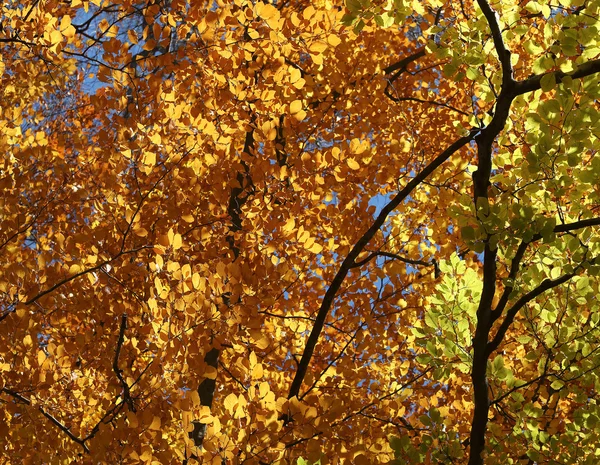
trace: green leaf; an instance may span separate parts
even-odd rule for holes
[[[346,6],[351,13],[353,14],[357,14],[362,11],[363,8],[361,2],[357,0],[346,0]]]
[[[463,239],[463,240],[468,241],[475,240],[475,231],[473,227],[471,226],[465,226],[461,228],[461,235]]]
[[[556,380],[551,383],[551,388],[555,390],[557,390],[561,389],[564,385],[564,383],[560,380]]]
[[[531,1],[525,5],[525,9],[529,12],[535,14],[541,13],[542,11],[542,5],[535,1]]]
[[[353,31],[357,34],[361,32],[365,25],[365,22],[361,19],[354,27]]]
[[[430,355],[426,354],[422,354],[416,357],[416,361],[420,364],[425,365],[429,364],[430,361],[431,363],[432,358]]]
[[[556,77],[554,73],[550,73],[543,75],[540,81],[541,88],[544,92],[548,92],[555,88],[556,84]]]
[[[494,360],[492,364],[493,368],[494,371],[498,371],[504,367],[503,357],[501,355],[497,355]]]
[[[395,18],[393,14],[390,12],[386,12],[381,15],[378,15],[381,21],[381,26],[385,28],[387,28],[393,26],[395,22]]]
[[[348,27],[352,25],[357,18],[356,14],[348,13],[346,14],[344,14],[341,20],[341,22],[343,25]]]

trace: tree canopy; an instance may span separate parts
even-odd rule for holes
[[[355,0],[209,1],[169,0],[4,1],[0,18],[0,438],[0,454],[11,464],[371,464],[597,464],[600,420],[600,234],[600,0]]]

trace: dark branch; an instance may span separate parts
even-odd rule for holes
[[[355,264],[356,259],[385,222],[389,214],[401,204],[419,184],[423,181],[452,155],[474,139],[479,131],[473,129],[467,136],[460,138],[439,155],[419,173],[389,202],[384,207],[370,228],[362,235],[344,260],[324,296],[313,327],[306,343],[302,357],[289,391],[288,399],[298,395],[319,337],[336,295],[349,271]]]
[[[519,310],[529,302],[548,290],[556,287],[572,279],[577,273],[575,272],[566,274],[554,280],[548,279],[543,280],[541,284],[531,291],[519,298],[515,303],[508,311],[505,318],[493,339],[487,346],[487,352],[488,356],[498,348]]]
[[[485,17],[490,28],[494,44],[495,49],[500,61],[503,74],[502,79],[502,88],[507,89],[514,82],[513,77],[513,71],[511,61],[511,54],[504,43],[498,19],[498,14],[494,12],[486,0],[476,0]]]
[[[400,261],[409,264],[417,266],[436,266],[435,259],[430,262],[421,260],[417,260],[406,258],[394,253],[381,251],[374,251],[364,259],[354,263],[351,268],[359,267],[367,263],[373,259],[379,256],[385,257]]]
[[[517,275],[524,255],[527,248],[530,243],[528,242],[521,242],[511,262],[511,268],[507,279],[512,282],[506,286],[495,309],[493,309],[491,321],[492,323],[497,320],[502,313],[514,288],[514,281]]]
[[[515,255],[511,263],[511,269],[507,278],[512,281],[516,279],[523,256],[529,244],[542,238],[541,234],[535,234],[532,238],[530,242],[522,242],[519,246]],[[588,227],[600,225],[600,218],[592,218],[571,223],[558,225],[553,230],[554,233],[565,233]],[[496,321],[502,314],[508,302],[511,293],[514,289],[514,284],[512,283],[505,288],[505,289],[496,307],[492,313],[492,322]]]
[[[397,103],[404,102],[409,102],[409,101],[437,106],[445,108],[466,116],[470,116],[469,113],[463,111],[451,105],[433,100],[426,100],[418,98],[412,97],[398,97],[391,95],[390,88],[393,88],[393,86],[388,85],[384,91],[385,95],[393,101]]]
[[[600,218],[592,218],[578,221],[573,223],[562,224],[555,227],[554,230],[555,233],[561,233],[568,232],[587,227],[600,225]]]
[[[405,70],[408,65],[422,57],[426,55],[425,47],[422,47],[416,51],[412,54],[385,68],[383,71],[385,74],[389,74],[393,73],[398,70]]]
[[[120,326],[119,336],[116,349],[112,367],[123,389],[123,398],[129,409],[134,412],[136,411],[134,402],[131,396],[130,387],[125,380],[122,375],[122,371],[118,365],[120,353],[123,343],[124,343],[125,331],[127,327],[127,315],[123,313]]]
[[[557,84],[562,82],[565,77],[570,77],[573,79],[577,79],[589,76],[600,72],[600,59],[591,60],[578,66],[578,67],[574,72],[567,73],[560,71],[545,73],[533,76],[525,80],[518,82],[515,87],[515,94],[519,95],[541,89],[541,81],[543,77],[552,74],[554,74]]]
[[[473,357],[471,377],[474,393],[474,408],[469,442],[470,444],[469,465],[483,465],[482,453],[484,452],[489,408],[489,402],[487,376],[487,365],[488,355],[486,350],[492,321],[492,305],[496,290],[497,268],[496,270],[497,248],[490,244],[491,235],[489,233],[485,239],[482,292],[477,309],[477,324],[473,341]],[[514,99],[513,90],[515,84],[509,52],[503,41],[497,14],[492,9],[486,0],[477,0],[489,26],[502,69],[502,87],[496,103],[495,113],[488,126],[484,128],[476,138],[478,153],[478,168],[473,174],[475,211],[477,219],[483,223],[489,215],[489,202],[488,191],[492,169],[492,159],[493,147],[497,137],[504,128],[509,115],[511,104]]]
[[[200,405],[212,408],[212,406],[216,384],[216,378],[205,378],[199,385],[197,389],[200,399]],[[207,425],[197,421],[193,421],[194,429],[189,434],[190,437],[194,442],[197,447],[201,447],[205,436]],[[213,347],[204,355],[204,362],[209,366],[217,370],[220,353],[220,349]]]
[[[61,280],[33,297],[24,302],[24,305],[29,305],[35,302],[44,296],[52,292],[63,285],[68,283],[91,272],[96,271],[108,264],[113,262],[122,256],[135,253],[145,249],[153,248],[155,245],[146,245],[148,246],[143,246],[133,249],[117,253],[113,258],[104,261],[94,266],[81,271]]]
[[[38,409],[43,416],[44,416],[67,435],[71,439],[82,447],[86,453],[89,453],[90,451],[84,440],[79,438],[72,433],[66,426],[40,406]],[[9,395],[26,405],[31,405],[31,401],[18,393],[10,389],[6,388],[2,388],[2,392],[3,392]]]

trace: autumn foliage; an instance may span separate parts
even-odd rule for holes
[[[600,408],[600,279],[600,140],[600,1],[596,0],[422,0],[223,1],[157,0],[33,0],[3,2],[0,26],[0,462],[8,464],[370,464],[598,464]]]

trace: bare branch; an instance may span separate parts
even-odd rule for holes
[[[405,102],[409,102],[409,101],[426,104],[442,107],[448,109],[465,116],[470,116],[470,114],[459,109],[451,105],[433,100],[426,100],[418,98],[412,97],[398,97],[391,95],[390,89],[391,85],[390,83],[386,88],[384,92],[386,96],[396,103]]]

